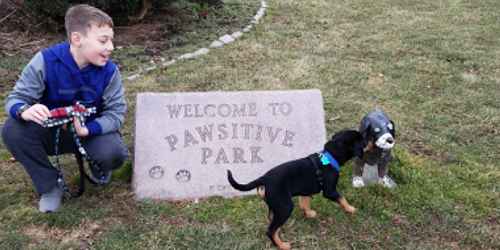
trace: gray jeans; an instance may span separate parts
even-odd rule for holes
[[[52,190],[57,183],[58,170],[53,167],[49,160],[48,155],[55,155],[55,136],[56,128],[45,128],[33,122],[29,122],[19,121],[12,118],[8,118],[2,130],[2,138],[7,148],[18,162],[20,162],[30,176],[37,192],[42,194]],[[114,131],[113,133],[89,137],[82,139],[82,143],[89,156],[97,163],[99,167],[106,171],[112,170],[120,167],[128,157],[128,152],[119,133]],[[59,146],[59,154],[72,153],[78,152],[72,136],[67,130],[61,130]]]

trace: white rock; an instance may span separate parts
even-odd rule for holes
[[[239,31],[235,32],[231,35],[234,39],[237,39],[243,35],[243,33]]]
[[[199,49],[193,53],[195,57],[198,57],[209,53],[210,50],[207,48],[203,48]]]
[[[162,64],[163,67],[167,67],[172,65],[176,63],[176,60],[174,59],[172,60],[171,60]]]
[[[255,16],[254,15],[254,19],[258,21],[259,20],[264,16],[264,12],[260,10],[259,10]]]
[[[178,57],[178,60],[191,59],[197,57],[193,54],[195,53],[188,53],[184,54]]]
[[[264,8],[260,8],[258,12],[256,13],[262,17],[265,13],[265,9]]]
[[[199,57],[199,56],[207,54],[209,51],[209,49],[207,48],[202,48],[192,53],[188,53],[181,55],[178,59],[180,60],[187,59],[185,60],[192,59]]]
[[[149,72],[156,69],[158,67],[154,66],[153,66],[146,68],[145,71],[148,72]]]
[[[223,36],[218,39],[225,44],[228,44],[234,42],[234,38],[231,36],[227,34]]]
[[[212,48],[219,48],[224,46],[224,43],[218,40],[216,40],[212,42],[209,47]]]
[[[132,81],[136,79],[141,75],[137,74],[134,74],[132,75],[127,77],[127,80]]]

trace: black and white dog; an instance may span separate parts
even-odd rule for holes
[[[355,158],[353,166],[353,174],[352,185],[357,188],[365,186],[365,181],[363,178],[363,172],[369,168],[373,169],[376,168],[378,173],[378,183],[386,187],[391,188],[395,187],[396,183],[388,176],[388,165],[392,158],[391,150],[395,144],[395,124],[382,110],[378,109],[369,113],[361,120],[359,131],[362,135],[365,141],[367,148],[362,158]]]

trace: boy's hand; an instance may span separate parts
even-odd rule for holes
[[[21,118],[26,121],[32,121],[37,123],[43,126],[43,122],[48,119],[51,115],[49,110],[45,105],[41,104],[35,104],[23,112],[21,114]]]
[[[78,120],[75,116],[73,119],[74,126],[77,134],[77,135],[81,137],[85,137],[89,135],[89,132],[87,127],[81,125],[79,119]]]

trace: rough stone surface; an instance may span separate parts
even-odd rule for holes
[[[256,193],[254,192],[240,192],[232,188],[227,181],[226,169],[232,170],[236,180],[242,183],[246,183],[260,176],[272,168],[284,162],[303,157],[322,149],[325,142],[324,114],[321,94],[319,90],[293,90],[288,91],[205,92],[201,93],[141,93],[137,95],[135,138],[135,156],[133,182],[133,188],[138,199],[148,198],[174,200],[196,199],[201,197],[218,196],[228,197]]]

